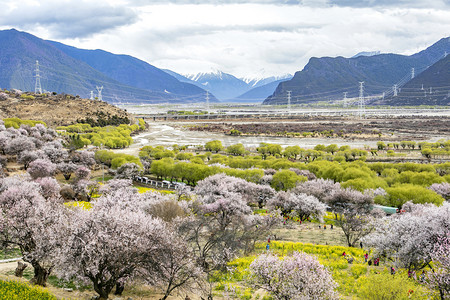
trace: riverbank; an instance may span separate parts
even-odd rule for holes
[[[318,144],[328,145],[333,144],[340,146],[348,145],[352,148],[362,148],[367,147],[376,148],[377,140],[351,139],[347,139],[335,137],[303,137],[299,138],[268,136],[235,136],[227,135],[221,132],[197,131],[193,131],[186,127],[187,124],[193,124],[190,122],[148,122],[149,128],[145,131],[133,137],[133,144],[129,148],[113,150],[114,152],[134,155],[138,155],[140,148],[147,145],[156,146],[162,145],[168,147],[175,144],[180,145],[188,145],[192,146],[203,145],[209,141],[216,140],[220,140],[225,147],[236,144],[241,143],[248,149],[253,149],[257,147],[262,143],[267,143],[278,144],[284,147],[297,145],[305,149],[312,149]],[[448,135],[433,132],[420,141],[435,142],[441,139],[449,139]],[[399,136],[398,141],[404,140],[403,136]],[[384,141],[382,137],[380,140]]]

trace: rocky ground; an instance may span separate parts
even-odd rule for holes
[[[102,101],[90,100],[68,95],[52,95],[45,94],[41,95],[13,93],[2,93],[0,97],[0,118],[9,118],[16,117],[22,119],[43,120],[48,126],[52,126],[70,125],[81,119],[91,118],[96,120],[100,112],[109,117],[116,116],[123,118],[126,117],[131,119],[130,114],[119,108]]]

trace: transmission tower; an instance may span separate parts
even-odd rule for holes
[[[359,82],[359,114],[360,118],[363,118],[365,114],[365,110],[364,93],[364,82]]]
[[[36,61],[36,67],[35,71],[36,73],[35,78],[36,76],[35,89],[35,94],[42,94],[42,90],[41,86],[40,77],[39,63],[37,59]]]
[[[346,107],[348,106],[347,100],[347,96],[348,92],[343,92],[344,96],[343,101],[343,106]]]
[[[97,97],[99,101],[102,101],[102,92],[103,86],[100,87],[96,86],[96,88],[98,92],[98,97]]]
[[[291,92],[293,91],[287,91],[287,101],[288,101],[287,105],[287,109],[289,114],[291,113]]]
[[[94,100],[94,93],[91,89],[90,94],[90,100]]]
[[[209,93],[210,92],[206,91],[206,110],[208,114],[209,112],[209,108],[210,110],[209,103]]]
[[[412,68],[411,71],[411,78],[412,80],[415,76],[415,68]]]
[[[394,84],[393,89],[394,95],[392,96],[397,96],[398,93],[397,88],[397,84]]]

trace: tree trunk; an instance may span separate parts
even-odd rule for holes
[[[19,261],[18,263],[18,267],[15,270],[15,276],[18,277],[23,277],[23,273],[26,267],[27,269],[28,265]]]
[[[36,263],[32,263],[32,265],[34,269],[34,277],[29,281],[33,284],[43,286],[45,287],[46,286],[46,282],[51,272],[51,270],[52,268],[47,269],[43,268],[40,264],[35,262]]]
[[[116,288],[114,294],[114,295],[118,295],[121,296],[123,292],[124,288],[124,283],[117,282],[116,284]]]
[[[443,289],[440,287],[439,288],[440,298],[441,300],[445,300],[445,297]]]
[[[94,284],[94,288],[95,292],[97,292],[99,296],[98,300],[107,300],[109,295],[109,292],[111,291],[106,291],[106,287],[104,285],[100,284],[96,283],[98,282],[93,282]]]

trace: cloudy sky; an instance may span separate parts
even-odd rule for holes
[[[219,70],[241,77],[256,77],[286,74],[301,70],[311,57],[334,56],[351,56],[362,51],[375,51],[411,54],[423,49],[444,37],[450,36],[450,0],[246,0],[95,0],[0,0],[0,29],[16,28],[46,39],[56,40],[73,46],[89,49],[103,49],[114,53],[132,55],[160,68],[167,68],[182,74]]]

